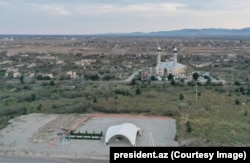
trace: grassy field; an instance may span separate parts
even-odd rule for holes
[[[173,85],[163,82],[155,81],[145,87],[139,87],[141,94],[136,94],[137,87],[127,84],[104,82],[73,83],[76,87],[73,89],[62,89],[59,82],[54,86],[44,86],[40,83],[32,84],[28,89],[26,85],[7,86],[2,88],[0,95],[1,102],[0,105],[0,113],[1,127],[4,127],[9,119],[19,115],[36,112],[49,113],[84,113],[93,112],[116,113],[142,114],[149,115],[169,116],[177,119],[177,132],[176,139],[184,146],[195,145],[202,146],[207,145],[211,146],[222,145],[250,145],[250,139],[249,135],[250,131],[250,96],[239,92],[235,90],[245,86],[226,85],[224,86],[198,86],[198,93],[199,91],[197,102],[195,96],[195,86],[187,86]],[[236,104],[236,99],[240,102]]]

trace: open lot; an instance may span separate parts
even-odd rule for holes
[[[63,131],[63,129],[70,129],[83,132],[87,130],[89,132],[98,132],[103,131],[105,138],[105,132],[110,125],[115,125],[127,122],[134,124],[142,130],[142,136],[137,136],[136,145],[139,146],[178,146],[178,144],[175,140],[176,130],[175,119],[164,117],[123,115],[93,114],[71,114],[67,115],[51,114],[31,114],[19,117],[18,117],[11,120],[9,125],[4,129],[0,131],[0,155],[9,156],[31,156],[59,158],[71,158],[80,159],[84,158],[89,159],[94,159],[109,160],[109,146],[131,146],[127,141],[123,140],[121,142],[111,141],[108,145],[104,145],[104,138],[100,140],[69,140],[63,139],[59,136]]]

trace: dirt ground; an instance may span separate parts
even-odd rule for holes
[[[67,115],[49,114],[31,114],[29,115],[21,116],[11,120],[9,125],[7,127],[0,131],[0,156],[30,156],[62,158],[76,158],[99,159],[109,160],[109,146],[131,146],[128,141],[124,140],[119,141],[113,140],[106,146],[104,142],[104,137],[100,140],[69,140],[64,138],[62,134],[71,130],[83,132],[87,130],[89,132],[95,131],[96,133],[103,131],[104,135],[109,126],[124,123],[126,122],[134,124],[142,130],[142,135],[137,137],[136,142],[136,146],[178,146],[178,142],[175,141],[176,130],[175,119],[164,117],[153,117],[124,115],[120,115],[112,114],[114,115],[96,114],[71,114]]]

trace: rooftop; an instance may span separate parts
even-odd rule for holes
[[[172,61],[168,61],[170,62],[161,62],[160,65],[156,66],[158,67],[163,68],[174,68],[175,66],[174,67],[174,62]],[[185,65],[178,63],[177,62],[176,67],[183,67],[184,69]]]

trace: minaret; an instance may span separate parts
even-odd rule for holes
[[[161,61],[161,49],[160,45],[157,49],[157,66],[160,65]]]
[[[173,66],[176,67],[177,65],[177,51],[178,51],[176,47],[173,49]]]

